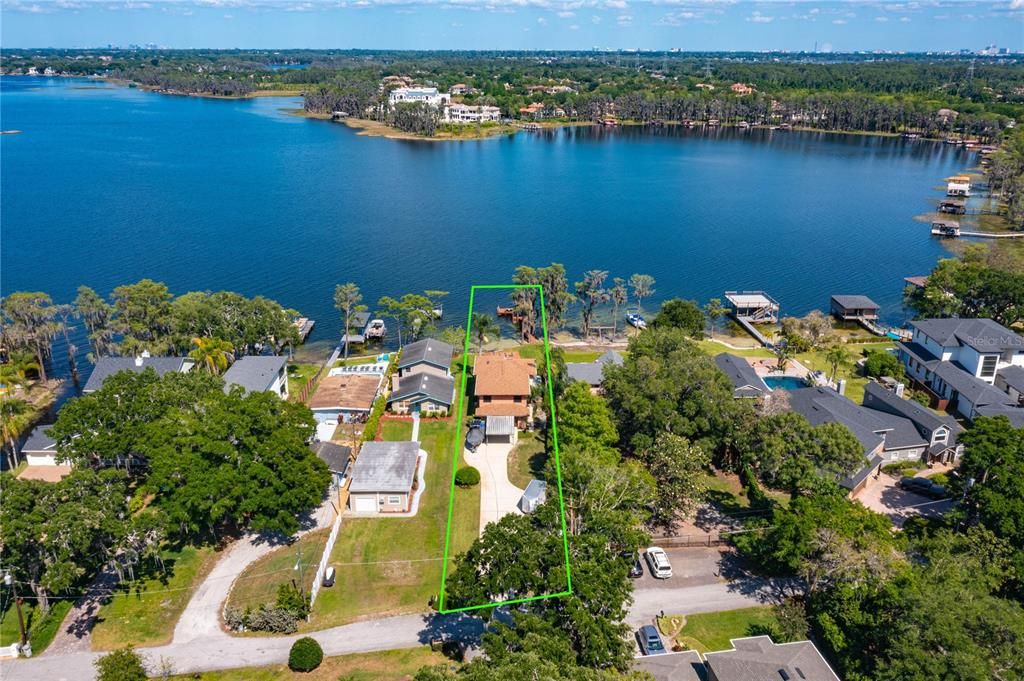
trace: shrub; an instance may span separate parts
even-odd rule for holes
[[[920,390],[912,390],[910,393],[910,399],[926,407],[930,407],[931,403],[931,397],[926,391]]]
[[[455,483],[461,487],[471,487],[480,483],[480,473],[475,467],[469,466],[465,466],[457,470],[455,477]]]
[[[247,612],[243,619],[245,628],[256,631],[266,631],[276,633],[293,633],[297,631],[297,618],[288,610],[263,604],[256,610]]]
[[[276,608],[289,611],[295,618],[300,619],[307,617],[310,611],[310,599],[308,595],[300,592],[293,583],[288,582],[280,585],[277,593]]]
[[[904,374],[904,368],[898,357],[889,352],[881,351],[871,351],[866,354],[866,360],[864,366],[864,371],[867,376],[874,377],[890,376],[900,380]]]
[[[95,661],[98,681],[146,681],[147,673],[143,663],[143,659],[130,645],[103,656]]]
[[[308,672],[314,670],[321,664],[323,657],[323,652],[321,646],[315,639],[308,637],[304,637],[295,641],[290,651],[288,663],[289,668],[293,671],[302,672]]]

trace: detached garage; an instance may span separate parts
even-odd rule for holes
[[[416,474],[419,456],[419,443],[411,441],[397,442],[368,442],[364,444],[352,468],[349,496],[349,508],[352,512],[361,514],[392,513],[403,513],[409,510],[410,501],[417,485]]]
[[[515,425],[515,418],[512,416],[486,416],[485,439],[486,443],[507,444],[515,444],[517,431]]]

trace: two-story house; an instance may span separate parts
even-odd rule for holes
[[[526,428],[532,417],[530,398],[532,382],[537,373],[535,360],[523,358],[513,352],[491,352],[478,355],[474,364],[475,386],[474,391],[476,415],[484,417],[513,417],[516,428]]]
[[[915,401],[902,398],[879,383],[869,382],[865,388],[863,406],[869,409],[909,420],[928,444],[927,456],[929,462],[952,463],[958,460],[964,447],[956,441],[963,429],[954,418],[948,415],[940,415]]]
[[[935,398],[936,406],[972,419],[981,413],[980,408],[1015,406],[1011,396],[994,386],[998,374],[1012,367],[1024,367],[1024,337],[989,319],[930,319],[911,322],[913,333],[912,340],[899,344],[899,355],[911,380],[916,384],[928,390]]]
[[[405,346],[402,350],[401,357],[397,364],[397,370],[392,378],[392,390],[387,402],[391,411],[401,414],[416,412],[423,414],[433,414],[444,413],[451,409],[454,402],[455,382],[450,370],[454,346],[435,339],[427,338]]]

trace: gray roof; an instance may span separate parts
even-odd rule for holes
[[[980,352],[993,353],[1009,350],[1024,351],[1024,338],[1012,331],[990,319],[937,318],[914,321],[910,324],[945,347],[957,345],[971,347]]]
[[[410,492],[414,481],[419,448],[419,444],[413,441],[383,442],[372,441],[364,444],[353,466],[350,493],[388,492],[403,493]]]
[[[399,378],[397,388],[393,391],[388,399],[389,404],[394,401],[405,400],[412,398],[414,403],[423,399],[430,399],[436,402],[451,406],[454,396],[454,378],[437,376],[427,373],[418,373]]]
[[[790,391],[790,409],[803,415],[813,426],[832,422],[844,424],[864,446],[865,454],[870,455],[884,441],[886,450],[928,446],[909,419],[870,409],[860,406],[829,388],[817,386]]]
[[[844,309],[879,309],[879,305],[866,296],[862,295],[833,295],[830,299]]]
[[[512,435],[515,431],[515,417],[511,416],[486,416],[486,420],[485,431],[486,435]]]
[[[547,483],[544,481],[536,479],[532,479],[528,484],[523,494],[523,498],[533,501],[534,500],[541,500],[546,498],[546,491]]]
[[[635,659],[633,663],[633,669],[648,673],[657,681],[703,681],[706,677],[703,664],[700,655],[697,651],[690,650],[679,652],[646,656]]]
[[[843,488],[851,490],[855,488],[875,471],[884,461],[883,457],[879,455],[874,455],[864,467],[852,475],[846,477],[837,482]]]
[[[932,367],[941,360],[922,344],[915,342],[899,342],[898,347],[908,355],[928,368]]]
[[[1016,428],[1024,428],[1024,408],[1015,407],[1003,405],[980,406],[977,410],[980,415],[989,417],[1006,416],[1010,421],[1012,426]]]
[[[713,359],[721,371],[727,375],[734,387],[734,397],[756,397],[771,391],[746,359],[729,353],[721,353]]]
[[[963,429],[952,416],[937,414],[930,409],[913,400],[903,399],[880,384],[872,381],[867,384],[863,401],[863,405],[870,409],[883,412],[908,419],[916,426],[921,435],[930,439],[933,432],[945,425],[951,432],[954,438]],[[950,444],[955,440],[951,439]]]
[[[246,393],[266,391],[271,388],[279,373],[287,362],[287,358],[283,356],[245,356],[236,360],[223,375],[226,392],[233,385],[241,386]]]
[[[593,362],[573,363],[566,363],[567,374],[571,380],[584,382],[592,386],[599,386],[603,378],[603,370],[606,363],[620,366],[624,364],[624,360],[621,354],[613,350],[608,350]]]
[[[173,372],[186,372],[194,365],[194,361],[188,358],[177,357],[103,357],[97,360],[88,380],[83,388],[83,392],[92,392],[100,389],[107,378],[122,371],[131,371],[139,373],[150,367],[160,376]]]
[[[426,338],[402,347],[401,358],[397,367],[403,369],[417,364],[424,363],[430,364],[446,370],[450,368],[452,357],[454,353],[454,346],[432,338]]]
[[[763,681],[770,680],[781,681],[787,678],[793,681],[840,681],[838,677],[811,641],[805,641],[775,645],[769,636],[757,636],[731,640],[735,650],[705,653],[705,662],[717,681]]]
[[[980,379],[972,375],[959,365],[952,362],[944,361],[936,364],[932,369],[935,375],[942,379],[947,385],[971,402],[975,406],[1008,404],[1011,399],[1009,395]]]
[[[45,432],[55,424],[37,425],[30,433],[21,448],[21,454],[47,455],[56,453],[56,441]]]
[[[347,471],[351,463],[351,448],[331,442],[324,441],[312,444],[311,447],[318,457],[325,462],[331,472],[343,474]]]
[[[1000,370],[997,375],[1009,386],[1013,388],[1019,392],[1024,393],[1024,367],[1014,365]]]

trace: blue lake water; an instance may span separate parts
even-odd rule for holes
[[[238,101],[166,96],[85,80],[3,78],[0,108],[3,129],[24,132],[0,137],[2,248],[0,255],[0,290],[47,290],[57,302],[69,302],[80,283],[106,294],[116,285],[148,277],[166,282],[174,292],[227,289],[268,296],[319,321],[314,338],[335,339],[340,326],[331,298],[336,282],[357,281],[371,305],[381,296],[431,289],[449,290],[445,321],[463,323],[470,284],[507,283],[516,265],[563,262],[574,281],[587,269],[607,269],[615,277],[643,271],[657,278],[655,299],[678,296],[704,301],[731,288],[763,288],[780,301],[784,315],[825,308],[832,293],[866,294],[880,303],[889,322],[905,319],[900,304],[904,276],[926,274],[945,251],[912,216],[929,211],[941,179],[973,163],[971,155],[945,145],[878,137],[787,132],[624,128],[610,131],[581,128],[470,142],[414,142],[359,136],[343,125],[288,115],[301,102],[279,98]]]

